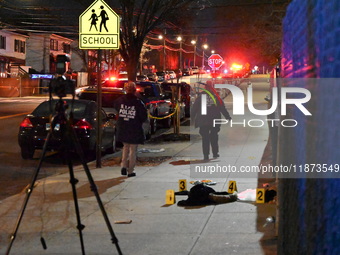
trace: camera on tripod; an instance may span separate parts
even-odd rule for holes
[[[49,88],[50,95],[54,94],[58,96],[60,98],[66,97],[68,94],[73,95],[75,94],[75,82],[71,80],[66,79],[64,76],[60,76],[56,78],[52,80],[51,80]]]

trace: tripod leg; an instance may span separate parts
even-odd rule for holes
[[[79,232],[80,243],[81,245],[82,254],[85,254],[85,250],[83,236],[82,231],[85,227],[81,222],[80,214],[77,196],[76,185],[78,182],[78,181],[74,176],[73,165],[68,155],[67,158],[68,164],[70,177],[70,181],[72,188],[73,197],[75,208],[77,223],[77,228]]]
[[[32,178],[32,180],[29,187],[26,192],[27,192],[26,196],[19,214],[13,233],[10,237],[10,243],[7,249],[6,254],[7,255],[9,254],[16,237],[19,228],[30,197],[33,191],[35,183],[39,174],[40,169],[42,165],[43,160],[44,160],[47,149],[47,146],[49,142],[50,138],[52,134],[52,131],[50,131],[47,136],[44,144],[41,156],[39,160],[39,163]]]
[[[84,154],[81,147],[74,130],[71,128],[72,129],[70,133],[71,133],[73,143],[77,153],[80,158],[82,164],[87,177],[90,184],[91,190],[94,194],[96,198],[97,202],[107,226],[111,236],[112,243],[114,243],[116,247],[117,251],[119,255],[122,255],[122,252],[118,243],[118,241],[117,237],[116,237],[111,224],[104,207],[97,189],[97,187],[93,179],[84,157]]]

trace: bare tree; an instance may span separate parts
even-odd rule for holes
[[[152,30],[180,13],[179,10],[183,10],[193,3],[197,4],[197,1],[191,0],[120,0],[121,12],[120,52],[126,64],[129,80],[135,80],[141,52],[146,35]]]

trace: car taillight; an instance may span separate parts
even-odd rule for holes
[[[33,125],[28,117],[27,117],[21,122],[20,127],[27,128],[32,128],[33,126]]]
[[[92,125],[88,122],[85,120],[83,119],[78,121],[72,126],[76,129],[92,129]]]

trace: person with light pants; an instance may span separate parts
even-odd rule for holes
[[[145,137],[142,124],[147,120],[147,110],[143,102],[135,95],[136,91],[136,84],[133,82],[127,82],[124,87],[126,94],[122,96],[115,102],[114,107],[118,115],[118,119],[116,124],[117,132],[117,140],[123,143],[122,157],[121,166],[121,174],[130,177],[136,176],[136,173],[134,171],[136,163],[137,155],[137,150],[138,144],[143,144],[145,140]]]

